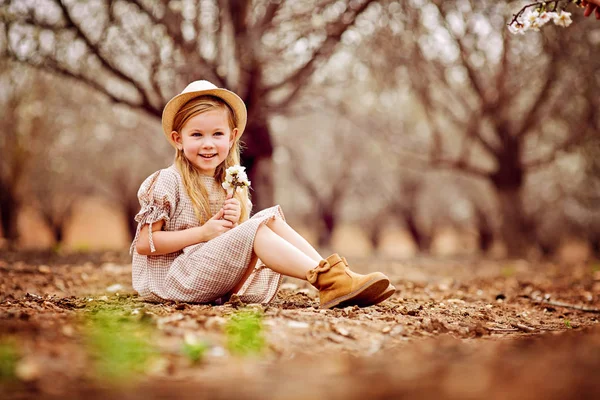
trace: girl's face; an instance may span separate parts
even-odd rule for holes
[[[215,170],[227,157],[237,134],[237,128],[231,130],[229,123],[227,111],[221,108],[217,108],[197,115],[189,119],[183,126],[180,133],[174,131],[172,134],[173,140],[178,144],[178,148],[183,150],[185,157],[205,175],[214,176]]]

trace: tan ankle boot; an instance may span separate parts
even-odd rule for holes
[[[357,303],[358,306],[362,307],[366,307],[366,306],[378,304],[384,301],[394,294],[396,290],[396,288],[390,283],[386,289],[378,296],[375,298],[371,300],[373,301],[367,304],[361,304]],[[349,269],[349,265],[345,257],[341,257],[342,261],[350,274],[356,274],[353,272]]]
[[[373,273],[366,275],[357,274],[351,271],[346,266],[339,255],[335,254],[321,261],[318,266],[307,273],[307,280],[319,290],[320,304],[320,308],[344,307],[354,305],[366,306],[374,304],[374,299],[379,298],[383,292],[387,289],[390,283],[388,278],[384,275],[378,272]]]

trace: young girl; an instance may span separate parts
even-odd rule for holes
[[[135,218],[138,223],[137,233],[132,244],[133,260],[132,280],[134,288],[143,299],[151,301],[173,300],[187,302],[221,304],[236,292],[245,303],[268,303],[274,298],[281,282],[282,274],[307,280],[318,289],[321,308],[342,307],[352,305],[367,306],[379,303],[393,294],[395,290],[387,277],[379,272],[363,275],[351,272],[345,259],[335,254],[324,260],[312,246],[286,223],[281,207],[275,206],[261,211],[249,218],[251,206],[247,187],[228,196],[223,186],[227,168],[239,164],[240,154],[239,141],[246,125],[246,107],[236,94],[205,81],[194,81],[167,103],[162,116],[162,126],[167,139],[177,150],[174,164],[153,174],[143,182],[138,192],[141,209]]]

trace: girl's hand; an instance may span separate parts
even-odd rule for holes
[[[600,20],[600,0],[586,0],[588,1],[583,1],[583,4],[586,8],[584,12],[584,16],[587,17],[591,15],[593,13],[595,13],[595,17]]]
[[[207,241],[219,236],[233,228],[234,224],[230,221],[226,219],[222,219],[224,216],[224,210],[223,208],[217,213],[203,225],[200,227],[203,232],[201,241]]]
[[[227,195],[227,199],[225,200],[223,208],[224,212],[224,219],[234,224],[238,224],[241,214],[241,206],[239,200],[231,197],[233,195]]]

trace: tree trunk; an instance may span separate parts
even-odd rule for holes
[[[595,237],[590,240],[591,247],[594,257],[600,260],[600,239],[599,237]]]
[[[60,245],[62,244],[64,240],[65,224],[58,223],[54,223],[51,227],[51,231],[53,236],[54,241],[56,245]]]
[[[131,196],[127,196],[122,203],[123,211],[125,215],[127,224],[127,229],[130,241],[131,243],[135,236],[137,229],[137,223],[134,219],[140,209],[140,205],[136,195]]]
[[[525,178],[525,173],[521,160],[521,142],[507,133],[503,133],[502,150],[497,156],[498,168],[490,177],[491,182],[495,189],[501,214],[500,235],[507,249],[507,257],[524,257],[534,240],[533,230],[530,223],[526,217],[524,212],[522,198],[522,190]]]
[[[319,230],[318,239],[318,246],[321,248],[329,248],[331,243],[331,239],[337,222],[333,207],[321,207],[319,211],[318,215],[320,215],[321,227]]]
[[[483,253],[487,253],[491,247],[494,237],[494,233],[490,225],[489,220],[485,212],[477,208],[476,212],[477,216],[478,243],[479,250]]]
[[[498,200],[501,212],[501,218],[500,233],[507,250],[507,255],[511,257],[520,257],[525,256],[531,244],[531,230],[524,213],[522,202],[520,187],[506,187],[504,188],[497,188],[497,192]]]
[[[3,235],[9,247],[11,247],[15,245],[18,239],[17,220],[18,213],[20,208],[20,204],[14,195],[5,187],[0,188],[0,219]]]
[[[240,21],[237,30],[238,38],[243,47],[239,49],[241,58],[249,60],[245,68],[242,68],[242,74],[246,83],[241,94],[247,107],[247,116],[248,120],[245,132],[242,137],[242,143],[245,148],[241,153],[242,163],[247,169],[248,178],[251,182],[252,192],[253,211],[256,212],[274,205],[274,191],[272,157],[273,153],[273,144],[268,123],[268,112],[265,106],[265,94],[263,90],[262,67],[261,63],[254,58],[252,38],[245,35],[245,30],[239,27],[246,26]],[[237,7],[243,7],[247,12],[247,4],[239,2]],[[232,16],[236,14],[232,7]],[[231,2],[232,6],[238,2]]]
[[[415,219],[413,213],[408,210],[405,210],[402,215],[407,228],[414,242],[417,246],[419,252],[424,253],[428,253],[430,246],[430,239],[428,235],[421,233],[418,227]]]
[[[245,148],[242,152],[242,163],[247,169],[248,177],[251,182],[251,193],[253,205],[253,213],[274,205],[274,191],[272,159],[273,149],[270,133],[265,116],[257,114],[258,112],[249,113],[249,119],[247,128],[242,138]]]

